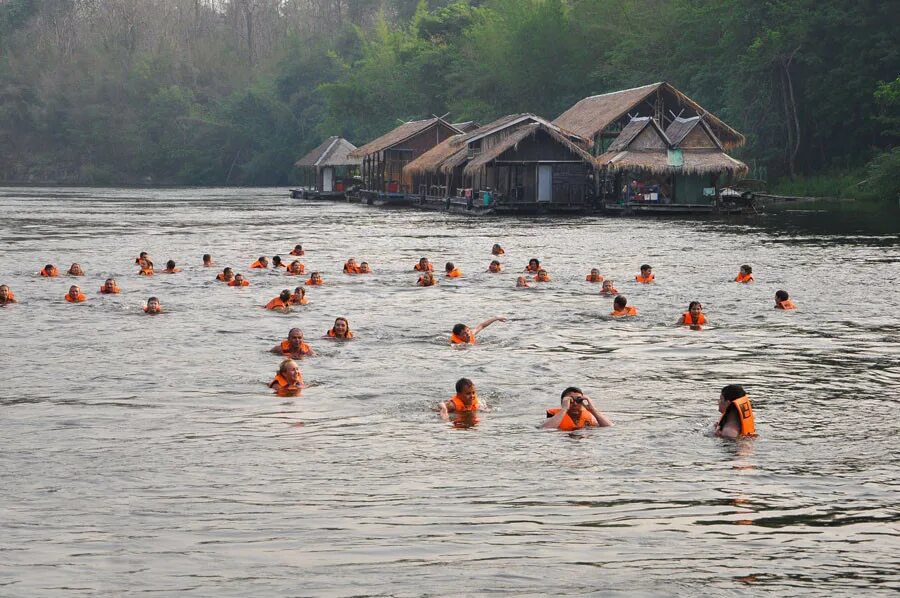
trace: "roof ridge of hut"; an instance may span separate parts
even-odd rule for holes
[[[349,154],[357,147],[341,136],[329,136],[315,148],[306,154],[295,163],[295,167],[316,167],[324,165],[338,166],[349,165],[354,165],[359,163],[358,159],[349,158]]]
[[[663,130],[657,121],[652,117],[632,117],[632,118],[610,145],[606,152],[616,152],[626,150],[631,143],[649,126],[653,128],[668,148],[672,146],[670,139]]]
[[[361,158],[367,155],[387,148],[402,142],[416,135],[435,124],[442,123],[457,133],[463,133],[461,131],[445,120],[441,117],[434,116],[429,118],[405,122],[355,150],[351,153],[351,157],[357,158]]]
[[[692,117],[684,118],[677,115],[666,129],[666,133],[672,143],[673,147],[677,147],[697,126],[701,126],[712,141],[720,150],[724,151],[723,145],[707,122],[704,114]]]
[[[558,142],[587,162],[592,163],[594,158],[581,147],[569,139],[564,132],[554,125],[546,122],[535,122],[519,127],[506,138],[470,161],[464,168],[464,173],[471,174],[484,165],[498,157],[509,149],[515,147],[524,139],[541,131],[545,132]]]

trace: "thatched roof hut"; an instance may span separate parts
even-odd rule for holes
[[[595,159],[598,167],[615,171],[632,170],[641,170],[656,174],[670,174],[678,172],[685,174],[711,174],[726,172],[734,176],[745,176],[749,170],[746,164],[729,156],[723,152],[706,150],[684,151],[682,155],[682,164],[678,166],[673,165],[668,151],[627,151],[618,152],[609,152],[602,154]]]
[[[422,133],[432,127],[445,127],[453,133],[458,134],[463,132],[438,117],[428,119],[406,122],[385,134],[351,152],[350,156],[354,158],[362,158],[367,155],[388,149]]]
[[[331,136],[295,163],[295,167],[319,168],[329,166],[335,167],[344,166],[358,166],[361,161],[359,158],[349,158],[350,153],[357,149],[356,146],[345,139],[335,136]]]
[[[588,163],[592,163],[593,157],[578,145],[572,142],[567,134],[551,124],[544,121],[522,125],[502,140],[469,161],[463,170],[464,174],[473,174],[486,165],[500,157],[508,150],[517,148],[522,141],[543,132],[556,142]]]
[[[553,124],[588,139],[595,139],[631,115],[653,116],[660,122],[666,122],[686,111],[702,117],[726,149],[740,146],[745,143],[745,137],[670,84],[666,82],[657,82],[649,85],[588,97],[581,100],[554,120]]]
[[[700,149],[716,149],[723,150],[723,146],[714,133],[702,117],[685,118],[675,118],[665,132],[673,147]]]

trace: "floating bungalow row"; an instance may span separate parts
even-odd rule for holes
[[[695,212],[734,211],[741,209],[722,196],[722,189],[746,175],[748,167],[725,152],[745,144],[745,137],[671,85],[665,82],[584,98],[551,122],[529,113],[504,116],[488,124],[451,123],[439,117],[408,122],[358,148],[341,138],[331,137],[295,164],[306,176],[303,188],[291,190],[294,197],[340,198],[378,205],[406,205],[476,214],[608,211],[613,212]]]

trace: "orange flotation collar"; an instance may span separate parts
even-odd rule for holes
[[[299,267],[297,272],[292,271],[289,265],[286,271],[286,275],[300,275],[305,274],[305,265],[299,262],[298,263]]]
[[[589,274],[585,276],[585,280],[589,282],[595,283],[604,281],[604,277],[601,275],[597,275],[597,278],[593,277],[593,275]]]
[[[49,270],[45,267],[40,270],[40,276],[45,277],[58,277],[58,269],[54,266]]]
[[[116,284],[114,284],[112,290],[108,290],[106,289],[106,285],[101,286],[99,290],[100,295],[101,294],[119,294],[120,290],[119,286]]]
[[[432,282],[430,284],[426,284],[423,276],[420,276],[417,281],[417,285],[425,287],[426,286],[432,286],[436,285],[437,281],[436,279],[432,278]]]
[[[138,274],[144,276],[152,276],[154,275],[154,271],[152,267],[152,266],[148,268],[142,267]]]
[[[302,250],[292,249],[289,255],[296,256],[300,256],[305,255],[305,250]]]
[[[642,275],[636,275],[635,278],[636,281],[643,284],[649,284],[655,280],[655,275],[651,273],[650,275],[646,277]]]
[[[315,281],[311,278],[305,281],[306,286],[307,285],[314,286],[318,286],[323,284],[324,280]]]
[[[284,355],[292,354],[290,342],[289,340],[282,340],[280,346],[281,350]],[[308,354],[312,351],[310,347],[306,342],[301,342],[301,345],[299,351],[300,354]]]
[[[449,341],[450,343],[455,345],[460,344],[466,344],[475,345],[476,341],[474,334],[469,341],[466,341],[461,337],[453,333],[451,333]]]
[[[356,266],[349,266],[349,265],[345,263],[343,267],[343,272],[347,274],[357,274],[361,273],[358,265]]]
[[[625,306],[624,310],[612,310],[611,315],[615,317],[628,316],[633,316],[637,315],[637,309],[632,306]]]
[[[717,424],[717,430],[721,430],[723,424],[728,413],[732,406],[736,408],[740,423],[741,428],[739,434],[741,436],[755,436],[755,420],[751,404],[747,394],[742,397],[733,400],[724,413]]]
[[[701,312],[697,321],[695,322],[690,311],[688,311],[683,313],[682,318],[682,324],[686,326],[701,325],[706,325],[707,321],[704,314]]]
[[[269,266],[264,265],[258,260],[257,260],[250,265],[250,269],[264,269],[268,267]]]
[[[228,282],[228,286],[233,287],[238,287],[236,286],[245,287],[250,286],[250,282],[247,280],[243,280],[239,283],[234,279],[232,279],[232,280]]]
[[[541,278],[540,275],[536,275],[533,277],[534,281],[539,282],[549,282],[552,280],[549,275],[548,273],[545,278]]]
[[[305,387],[301,373],[300,380],[295,384],[287,382],[289,381],[280,373],[278,373],[268,387],[286,391],[299,390]]]
[[[781,301],[777,303],[776,309],[791,310],[796,309],[796,306],[791,299],[786,299],[788,300]]]
[[[353,338],[353,332],[348,330],[345,336],[343,337],[338,337],[332,328],[328,330],[327,335],[328,337],[340,339],[349,339]]]
[[[159,308],[158,311],[152,312],[154,314],[162,313],[163,308],[161,304],[159,304]],[[150,313],[149,308],[148,306],[144,306],[143,310],[145,314],[146,313]]]
[[[270,310],[278,309],[287,307],[288,305],[283,302],[279,296],[271,300],[265,305],[265,309]]]
[[[86,296],[80,292],[76,298],[72,298],[70,294],[66,294],[65,297],[66,301],[72,303],[77,303],[82,302],[87,300]]]
[[[563,417],[557,428],[562,431],[572,431],[581,429],[587,426],[599,426],[599,424],[594,416],[586,409],[583,408],[580,416],[578,422],[575,422],[567,412]],[[553,408],[546,411],[547,418],[551,418],[560,412],[561,408]]]
[[[739,272],[735,278],[735,282],[746,283],[753,282],[754,280],[752,273],[744,275],[743,273]]]
[[[449,272],[446,273],[446,276],[452,278],[458,278],[462,276],[462,272],[457,268],[455,268]]]
[[[456,394],[450,400],[453,404],[456,412],[460,413],[477,411],[479,405],[479,401],[477,395],[475,397],[471,405],[467,406],[465,404],[459,396],[460,395]]]
[[[16,302],[16,299],[13,291],[9,289],[7,297],[4,304],[9,303]]]
[[[289,304],[295,305],[299,304],[300,305],[306,305],[308,304],[308,300],[305,296],[300,299],[295,299],[293,294],[290,300],[289,299]]]
[[[417,263],[414,267],[415,272],[416,271],[429,271],[429,272],[433,271],[433,264],[429,262],[425,268],[421,267],[421,264]]]

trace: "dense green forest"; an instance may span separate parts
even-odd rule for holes
[[[552,119],[583,96],[667,80],[746,135],[749,143],[735,154],[752,166],[751,175],[818,184],[824,193],[895,198],[900,192],[900,152],[894,147],[900,134],[900,13],[895,2],[871,0],[303,0],[0,0],[0,181],[97,184],[282,185],[294,182],[293,161],[328,135],[339,134],[360,145],[405,120],[449,113],[449,119],[488,121],[506,113],[529,111]]]

